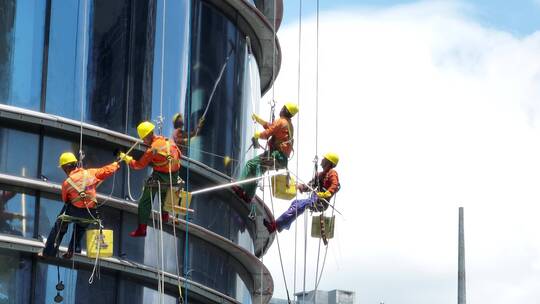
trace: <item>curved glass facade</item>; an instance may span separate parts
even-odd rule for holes
[[[249,53],[249,42],[233,21],[210,3],[200,0],[181,1],[93,0],[40,0],[34,1],[0,0],[0,38],[7,43],[0,43],[0,103],[84,122],[124,134],[136,136],[136,127],[143,119],[157,122],[163,135],[169,136],[173,133],[172,116],[178,112],[184,114],[186,131],[193,130],[204,117],[204,123],[198,135],[190,140],[190,147],[183,149],[189,157],[230,176],[237,177],[246,159],[254,130],[250,117],[260,100],[260,80],[255,57]],[[128,262],[156,268],[161,264],[157,249],[163,236],[164,250],[164,270],[172,274],[178,274],[245,303],[250,303],[253,290],[252,275],[233,255],[204,239],[189,235],[186,249],[186,233],[168,225],[161,231],[149,225],[147,238],[129,238],[128,234],[137,224],[136,214],[104,204],[99,210],[105,228],[114,230],[114,256]],[[8,120],[0,116],[0,174],[33,179],[59,185],[67,176],[57,167],[58,155],[65,151],[79,152],[79,134],[60,128],[50,128],[37,122],[29,124],[18,118]],[[0,183],[0,234],[36,240],[47,236],[63,205],[59,195],[27,186]],[[0,303],[50,303],[55,295],[57,266],[53,260],[40,260],[14,250],[0,250]],[[198,195],[192,199],[190,222],[217,234],[250,252],[254,253],[255,226],[247,217],[248,210],[227,190]],[[90,272],[82,265],[70,268],[59,262],[66,286],[63,303],[87,303],[96,292],[115,303],[151,303],[157,301],[156,284],[140,281],[121,272],[107,271],[90,287],[87,282]],[[137,197],[150,170],[128,171],[123,169],[102,184],[98,190],[102,195],[128,200],[130,196]],[[98,137],[83,136],[84,167],[100,167],[115,160],[114,151],[123,147]],[[192,190],[212,186],[214,182],[185,168],[181,171]],[[36,287],[31,295],[15,289],[23,284]],[[71,225],[61,244],[67,246],[72,232]],[[173,290],[164,302],[177,303]],[[140,157],[141,151],[134,151],[133,156]],[[230,163],[223,162],[225,157],[232,159]]]

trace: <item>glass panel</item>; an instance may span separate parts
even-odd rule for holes
[[[108,129],[119,131],[124,131],[125,127],[124,120],[125,110],[125,96],[127,84],[128,48],[129,44],[130,1],[124,0],[93,0],[93,4],[91,28],[92,41],[89,47],[88,72],[89,103],[87,109],[86,121]]]
[[[236,272],[229,260],[227,254],[213,245],[194,237],[190,237],[189,240],[190,241],[189,256],[190,261],[188,275],[187,277],[192,279],[194,281],[215,289],[233,297],[235,296],[236,288]]]
[[[154,289],[154,286],[150,287],[147,285],[140,285],[143,283],[139,280],[126,277],[122,277],[119,284],[119,290],[118,303],[127,304],[138,304],[155,303],[159,303],[159,293]],[[178,303],[175,297],[168,294],[164,294],[163,303],[174,304]],[[197,302],[193,302],[190,298],[189,303],[199,303]]]
[[[21,253],[4,249],[0,249],[0,303],[7,304],[30,303],[30,294],[28,293],[28,287],[31,285],[31,266],[32,264],[30,260],[21,256]],[[25,285],[27,288],[23,288]]]
[[[35,178],[37,174],[38,146],[39,139],[37,134],[28,133],[13,129],[0,128],[0,172],[13,175]]]
[[[205,123],[198,137],[191,141],[190,157],[199,160],[212,167],[228,174],[238,174],[240,170],[236,169],[243,161],[252,132],[251,124],[248,118],[253,110],[251,102],[245,102],[244,93],[246,77],[244,77],[247,57],[245,39],[234,24],[210,5],[202,1],[195,1],[195,5],[192,25],[193,29],[190,84],[191,88],[189,111],[189,128],[194,129],[198,121],[206,111]],[[235,160],[230,164],[226,164],[222,159],[227,156]],[[223,68],[223,75],[221,80],[218,76]],[[215,85],[214,95],[211,94]]]
[[[101,299],[103,303],[115,303],[116,293],[116,280],[114,276],[106,272],[103,268],[101,269],[100,278],[96,278],[92,284],[88,284],[88,280],[91,274],[91,269],[77,269],[62,267],[58,266],[39,262],[37,267],[36,282],[40,282],[36,286],[34,293],[35,297],[35,303],[54,303],[54,297],[58,294],[55,287],[58,282],[58,270],[60,275],[60,280],[64,283],[65,289],[59,293],[64,298],[62,302],[66,304],[75,303],[96,303],[96,299]]]
[[[126,133],[136,136],[136,127],[140,122],[151,118],[152,96],[152,85],[154,54],[154,45],[156,5],[156,1],[131,1],[130,40],[128,76],[128,84],[126,100],[127,104],[126,115],[127,113]],[[187,2],[185,1],[168,1],[171,2]]]
[[[173,127],[172,116],[176,113],[180,111],[180,105],[185,103],[187,85],[189,46],[189,23],[190,1],[166,1],[166,9],[165,20],[163,20],[163,16],[164,0],[158,0],[157,7],[155,41],[152,100],[152,118],[156,119],[163,113],[164,124],[163,125],[163,134],[170,135]],[[161,69],[163,48],[164,48],[163,65]],[[165,22],[165,31],[163,27],[163,21]]]
[[[34,195],[13,190],[4,186],[0,186],[0,233],[10,234],[28,238],[32,238],[34,235],[35,199]]]
[[[205,193],[193,197],[191,208],[195,211],[190,216],[190,222],[196,224],[222,236],[250,251],[253,252],[254,248],[252,235],[253,231],[250,231],[246,216],[241,214],[231,205],[231,201],[235,199],[230,192],[226,191]],[[190,187],[195,190],[210,186],[198,178],[190,175]]]
[[[83,37],[86,33],[87,42],[89,40],[88,31],[83,28],[84,12],[83,1],[79,0],[75,1],[51,0],[51,12],[49,38],[46,102],[46,112],[70,118],[79,119],[81,110],[80,106],[83,83],[82,76],[84,72],[82,66],[84,61],[83,50]]]
[[[45,1],[3,0],[0,3],[0,46],[0,103],[13,105],[35,110],[39,110],[41,91],[41,73],[43,53],[44,20],[45,12]]]
[[[164,267],[165,271],[175,274],[177,273],[176,266],[176,261],[175,257],[179,256],[178,265],[178,269],[181,274],[182,266],[182,256],[183,249],[181,248],[183,241],[175,241],[173,234],[172,227],[168,226],[164,227],[162,235],[157,227],[158,222],[153,223],[150,219],[147,231],[147,236],[143,238],[122,237],[122,256],[126,259],[154,267],[161,265],[161,256],[158,250],[160,244],[161,236],[163,236],[163,241],[164,249],[163,253],[164,259]],[[137,220],[135,214],[124,213],[123,231],[127,233],[135,229],[137,225]],[[176,233],[179,238],[185,233],[176,228]],[[178,255],[176,255],[174,245],[178,246]],[[152,226],[156,224],[156,229]]]
[[[60,0],[51,0],[51,19],[46,112],[80,120],[81,98],[85,99],[84,121],[124,133],[128,128],[134,136],[134,127],[142,120],[150,118],[151,110],[153,47],[153,29],[154,3],[147,1],[113,0],[71,1],[67,4]],[[86,13],[87,23],[85,28],[84,23],[85,2],[87,4]],[[86,50],[84,39],[86,33]]]

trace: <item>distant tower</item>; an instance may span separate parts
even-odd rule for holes
[[[464,212],[463,207],[459,207],[459,229],[458,262],[458,304],[466,304],[466,282],[465,261],[465,255],[464,232]]]

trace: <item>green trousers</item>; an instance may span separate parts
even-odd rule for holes
[[[287,168],[288,159],[286,155],[280,151],[276,151],[266,152],[253,158],[253,159],[247,161],[241,175],[240,180],[249,179],[249,178],[258,177],[262,175],[268,170],[274,168],[274,159],[276,169]],[[254,182],[247,183],[239,185],[244,191],[249,198],[254,197],[256,191],[257,183],[256,181]]]
[[[163,173],[154,171],[151,176],[147,180],[143,189],[143,193],[138,205],[138,224],[146,224],[150,216],[152,208],[152,198],[158,201],[161,197],[161,208],[163,208],[165,201],[167,191],[171,182],[170,180],[169,173]],[[176,185],[178,178],[178,172],[172,172],[172,183]],[[161,185],[161,190],[160,197],[156,197],[158,190],[158,186],[157,181],[159,181]]]

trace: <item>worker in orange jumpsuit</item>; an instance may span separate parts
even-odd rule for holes
[[[97,186],[103,181],[113,175],[119,168],[118,162],[114,162],[101,168],[96,168],[86,169],[77,167],[77,159],[73,153],[65,152],[59,157],[59,165],[68,177],[62,184],[62,200],[65,204],[60,213],[77,218],[86,219],[93,219],[98,218],[96,206],[97,205],[96,190]],[[58,218],[47,239],[45,247],[43,251],[43,256],[56,256],[63,237],[67,231],[69,223]],[[72,257],[74,252],[80,253],[81,249],[80,243],[88,224],[74,223],[74,228],[72,237],[67,252],[62,256],[67,259]]]
[[[298,199],[293,201],[288,209],[274,222],[269,222],[263,219],[263,223],[271,234],[275,231],[281,232],[284,229],[289,229],[292,222],[308,208],[314,211],[323,211],[327,209],[328,205],[327,201],[329,201],[335,193],[339,190],[340,186],[338,174],[335,168],[339,161],[338,155],[334,153],[327,153],[321,161],[321,166],[324,170],[318,173],[316,178],[309,182],[309,186],[310,187],[302,184],[297,187],[302,192],[310,191],[309,187],[317,191],[312,193],[309,198],[303,199]]]
[[[182,113],[178,113],[173,116],[173,125],[174,129],[172,137],[175,143],[180,149],[184,155],[186,151],[184,147],[186,147],[190,138],[196,137],[199,133],[204,123],[204,119],[200,119],[196,129],[191,131],[190,133],[184,131],[184,122]]]
[[[148,147],[148,148],[139,160],[135,160],[130,156],[120,152],[120,159],[124,160],[130,167],[136,170],[144,169],[148,166],[152,166],[153,170],[152,174],[147,180],[143,190],[143,193],[138,205],[138,228],[129,234],[133,237],[142,237],[146,236],[147,222],[151,213],[152,203],[152,199],[158,191],[158,182],[161,186],[160,198],[162,211],[165,203],[165,197],[171,183],[178,184],[181,152],[175,143],[162,136],[154,135],[155,126],[151,123],[146,121],[139,124],[137,128],[138,135]],[[169,220],[169,213],[163,210],[161,215],[163,223]]]
[[[268,145],[269,149],[264,153],[246,162],[246,164],[241,175],[240,180],[261,176],[270,168],[287,168],[288,158],[293,150],[293,139],[294,131],[291,119],[294,115],[298,113],[298,106],[293,103],[286,103],[280,111],[280,117],[272,123],[267,122],[255,114],[252,115],[253,120],[262,125],[265,130],[261,132],[256,132],[253,139],[268,139]],[[240,186],[233,186],[233,191],[247,203],[250,203],[256,192],[257,182],[246,183]]]

